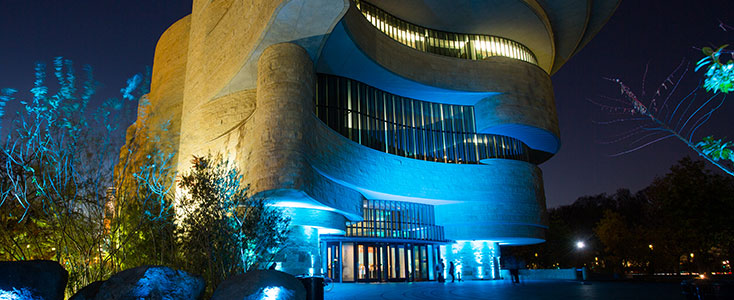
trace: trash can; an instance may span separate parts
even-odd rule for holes
[[[584,267],[580,268],[575,269],[575,271],[576,279],[580,281],[584,281],[587,279],[586,268]]]
[[[299,278],[301,282],[304,286],[306,290],[306,300],[324,300],[324,277],[303,277]]]

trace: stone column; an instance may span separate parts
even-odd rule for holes
[[[259,59],[258,68],[256,107],[252,119],[253,124],[251,137],[258,145],[252,148],[248,161],[249,169],[246,177],[250,184],[252,193],[277,190],[302,190],[309,179],[309,168],[306,161],[307,150],[304,135],[310,127],[309,117],[312,111],[315,75],[312,62],[304,49],[292,43],[282,43],[270,46],[264,51]]]
[[[255,141],[248,159],[248,174],[244,175],[250,186],[251,194],[262,193],[272,201],[303,202],[303,192],[313,180],[310,167],[306,159],[308,154],[307,140],[312,127],[311,119],[315,81],[315,75],[312,61],[305,50],[296,44],[288,43],[280,43],[268,47],[261,55],[258,62],[258,69],[256,107],[252,119],[251,141]],[[320,254],[317,229],[302,222],[291,222],[291,231],[287,245],[277,260],[281,263],[281,270],[296,275],[301,274],[320,273]]]

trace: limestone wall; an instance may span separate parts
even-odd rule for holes
[[[186,16],[175,23],[164,32],[158,42],[156,47],[152,72],[151,87],[148,97],[150,104],[148,115],[147,126],[152,130],[152,134],[159,135],[161,139],[177,147],[179,143],[179,134],[181,126],[181,119],[187,60],[188,40],[191,18]],[[168,122],[167,131],[159,130]],[[175,156],[172,162],[176,162]]]
[[[238,138],[229,134],[235,129],[226,127],[230,119],[246,117],[250,102],[244,103],[248,108],[240,109],[231,116],[225,110],[239,103],[237,99],[248,101],[254,96],[238,94],[248,90],[254,90],[257,77],[257,62],[263,50],[272,44],[283,42],[294,42],[308,47],[314,54],[318,53],[323,38],[340,18],[347,5],[347,0],[320,0],[316,1],[294,0],[247,0],[243,1],[227,0],[195,0],[192,12],[182,119],[179,170],[184,170],[189,166],[188,159],[192,154],[200,155],[211,150],[226,152],[237,147]],[[200,126],[209,123],[222,123],[208,126],[203,131]],[[235,124],[244,125],[245,119],[236,119]]]
[[[312,53],[294,43],[272,44],[257,55],[258,66],[255,89],[230,84],[262,43],[264,34],[278,14],[289,1],[212,1],[196,0],[193,13],[175,24],[161,38],[156,53],[152,99],[157,111],[174,114],[180,112],[180,123],[179,171],[186,171],[192,154],[203,155],[210,151],[223,153],[238,164],[252,193],[270,197],[284,205],[332,212],[326,224],[360,219],[363,198],[422,202],[436,205],[437,225],[445,225],[448,239],[490,239],[520,237],[524,242],[541,240],[545,209],[541,171],[534,165],[520,161],[496,159],[481,165],[448,164],[423,161],[387,154],[356,144],[330,129],[313,115],[314,67]],[[410,79],[446,88],[485,91],[502,87],[506,96],[497,98],[495,111],[507,106],[509,119],[494,121],[528,123],[537,118],[541,120],[528,126],[554,131],[555,112],[552,107],[552,89],[546,74],[537,66],[505,59],[494,61],[464,61],[418,52],[386,38],[364,21],[371,29],[361,39],[375,39],[377,46],[366,52],[389,69],[408,73]],[[467,230],[459,220],[479,222]],[[224,86],[237,87],[221,95]],[[531,115],[525,121],[523,111]]]

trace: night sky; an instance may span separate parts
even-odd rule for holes
[[[693,65],[703,55],[693,47],[716,46],[734,41],[734,30],[726,32],[719,28],[720,21],[734,27],[734,0],[705,1],[627,0],[622,3],[615,14],[597,36],[553,76],[562,140],[561,150],[555,157],[540,166],[544,173],[545,186],[548,208],[571,203],[580,196],[614,192],[617,188],[627,188],[636,191],[648,185],[655,177],[664,175],[670,166],[685,155],[696,155],[679,142],[671,139],[619,157],[609,155],[626,149],[625,144],[602,144],[609,136],[625,127],[610,128],[595,124],[593,120],[606,120],[609,116],[586,99],[596,100],[603,96],[619,96],[619,87],[603,78],[620,78],[639,93],[646,64],[648,69],[646,84],[648,92],[655,89],[682,60]],[[97,80],[104,85],[98,90],[99,98],[117,97],[127,78],[152,66],[155,43],[166,27],[191,12],[191,0],[66,1],[0,0],[0,88],[11,87],[26,92],[32,86],[34,62],[40,61],[51,62],[54,57],[63,56],[74,61],[79,70],[84,63],[92,66]],[[728,99],[706,127],[702,127],[699,132],[717,136],[734,138],[733,122],[734,106]],[[692,68],[678,90],[687,92],[699,82],[703,72],[694,73]],[[8,111],[15,109],[9,104]]]

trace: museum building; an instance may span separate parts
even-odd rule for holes
[[[559,129],[550,77],[599,31],[618,5],[618,0],[461,0],[451,1],[429,0],[193,0],[192,14],[176,22],[162,35],[156,47],[147,120],[153,126],[168,124],[170,129],[162,133],[178,149],[176,170],[186,172],[191,156],[220,152],[238,165],[253,195],[266,197],[292,217],[289,244],[277,257],[279,269],[294,274],[323,274],[339,281],[413,281],[436,280],[436,264],[454,262],[464,279],[491,279],[499,277],[500,245],[526,245],[544,242],[547,221],[542,173],[538,166],[552,157],[560,148]]]

